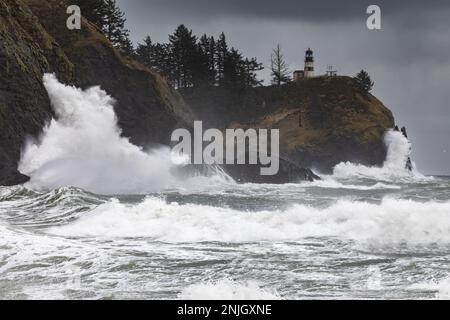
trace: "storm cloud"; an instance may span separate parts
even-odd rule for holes
[[[343,21],[359,18],[369,5],[376,4],[385,9],[385,14],[389,16],[405,12],[413,13],[417,16],[431,12],[450,8],[450,3],[445,0],[437,0],[424,2],[423,0],[381,0],[377,1],[361,0],[341,0],[337,1],[327,0],[280,0],[274,1],[252,0],[141,0],[121,0],[121,4],[124,8],[132,6],[146,12],[152,11],[158,14],[170,14],[185,15],[210,20],[223,17],[237,17],[263,19],[288,19],[320,22]]]
[[[444,0],[425,1],[419,0],[402,1],[396,0],[373,1],[355,0],[326,1],[284,0],[270,1],[250,0],[118,0],[119,5],[126,14],[128,27],[135,43],[140,42],[148,34],[155,41],[167,41],[168,35],[180,24],[185,24],[198,35],[205,33],[217,36],[224,31],[232,45],[240,49],[245,55],[256,57],[267,66],[272,48],[280,43],[292,70],[302,67],[304,51],[309,47],[314,49],[318,73],[324,73],[327,64],[333,64],[340,74],[352,75],[363,68],[367,70],[375,81],[374,93],[393,111],[398,124],[407,126],[414,148],[414,158],[422,172],[433,174],[450,174],[450,89],[450,1]],[[366,8],[372,4],[380,5],[382,13],[382,30],[374,31],[366,29]],[[270,73],[266,70],[261,73],[262,78],[268,80]]]

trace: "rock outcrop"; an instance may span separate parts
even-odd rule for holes
[[[381,165],[385,159],[386,151],[383,141],[384,132],[395,124],[392,114],[375,96],[361,93],[351,77],[320,77],[292,83],[281,86],[261,87],[242,90],[208,87],[181,90],[181,95],[170,86],[160,76],[117,51],[95,25],[83,18],[81,30],[68,30],[66,26],[66,2],[62,0],[0,0],[0,185],[11,185],[25,182],[29,178],[16,171],[22,146],[28,136],[36,137],[53,115],[48,96],[42,82],[43,73],[55,73],[60,81],[83,88],[99,85],[116,99],[115,111],[124,136],[129,137],[132,143],[146,148],[156,144],[168,144],[172,131],[177,127],[191,127],[194,120],[203,120],[205,127],[226,128],[280,128],[280,172],[275,176],[259,176],[259,166],[228,166],[224,168],[238,181],[281,183],[298,180],[313,180],[318,178],[308,167],[327,173],[337,164],[343,161],[350,161],[367,165]]]
[[[81,30],[68,30],[66,26],[67,13],[67,3],[61,0],[0,0],[0,185],[10,185],[25,182],[28,178],[16,171],[21,149],[27,136],[37,136],[53,114],[47,93],[42,83],[43,74],[49,72],[55,73],[60,81],[83,88],[99,85],[117,100],[115,110],[124,136],[129,137],[133,143],[145,147],[155,144],[168,143],[171,131],[176,127],[191,124],[194,118],[191,111],[176,92],[158,75],[132,60],[121,55],[95,26],[83,18]]]
[[[308,181],[310,182],[322,179],[310,169],[304,168],[282,158],[280,158],[279,169],[278,173],[274,175],[260,175],[260,166],[250,165],[227,165],[224,167],[226,172],[238,182],[266,183],[275,184],[280,184],[304,181]]]
[[[406,127],[402,127],[400,130],[397,124],[394,128],[394,131],[401,132],[405,138],[409,140],[407,132]],[[413,164],[410,156],[408,156],[406,161],[405,168],[406,170],[411,171],[413,170]]]
[[[312,168],[324,173],[330,173],[336,164],[346,161],[372,166],[382,165],[386,157],[386,149],[383,138],[386,131],[394,127],[394,119],[392,113],[374,95],[361,93],[351,77],[319,77],[291,83],[282,86],[260,87],[242,91],[228,91],[222,88],[206,88],[199,90],[188,89],[181,92],[187,102],[201,118],[206,120],[209,126],[241,128],[280,128],[280,153],[283,160],[300,168]]]

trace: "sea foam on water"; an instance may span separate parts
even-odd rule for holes
[[[65,226],[50,228],[49,233],[63,236],[116,238],[121,237],[146,237],[159,241],[174,243],[211,241],[226,242],[277,241],[296,241],[312,237],[334,237],[356,241],[390,245],[403,243],[416,244],[450,243],[450,202],[430,202],[423,203],[411,200],[385,199],[379,205],[360,201],[340,200],[327,208],[318,208],[297,204],[283,210],[248,212],[233,209],[194,204],[180,204],[153,197],[150,197],[138,204],[124,204],[115,199],[99,206],[78,220]]]

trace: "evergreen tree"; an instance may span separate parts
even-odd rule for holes
[[[257,85],[262,85],[262,81],[257,79],[257,72],[263,70],[264,68],[262,64],[258,62],[256,58],[252,58],[250,59],[246,58],[243,62],[244,70],[243,75],[244,85],[248,87],[259,86]]]
[[[135,49],[131,40],[128,36],[122,38],[118,46],[119,49],[123,52],[130,57],[135,58]]]
[[[263,69],[262,64],[257,62],[256,58],[249,59],[247,58],[244,59],[242,54],[234,48],[232,48],[227,54],[225,58],[223,78],[222,85],[242,88],[260,85],[262,81],[258,81],[256,72]]]
[[[168,37],[171,45],[171,54],[173,63],[175,83],[180,88],[192,86],[194,78],[194,66],[196,63],[195,58],[198,57],[198,53],[196,45],[197,41],[196,36],[192,34],[192,30],[187,29],[184,25],[180,25],[173,34]]]
[[[216,65],[217,77],[217,81],[219,85],[223,84],[223,83],[225,76],[225,68],[226,60],[230,53],[229,54],[228,46],[226,40],[225,34],[222,32],[220,35],[216,45]]]
[[[288,66],[285,60],[281,51],[281,46],[278,44],[276,48],[272,50],[271,61],[271,69],[272,83],[275,84],[279,86],[283,83],[285,83],[290,81],[289,70]]]
[[[154,66],[153,56],[154,52],[153,44],[150,36],[148,36],[144,39],[144,43],[138,43],[136,50],[136,56],[139,61],[149,68],[153,68]]]
[[[174,72],[174,66],[172,50],[171,46],[168,44],[162,44],[158,43],[153,46],[153,54],[154,70],[161,74],[165,77],[173,84],[175,83]]]
[[[211,85],[215,85],[216,81],[217,74],[216,69],[216,43],[214,37],[208,37],[206,34],[201,37],[198,45],[200,58],[204,64],[203,68],[205,69],[206,75],[206,82]]]
[[[170,45],[157,43],[153,44],[150,36],[146,36],[143,43],[138,44],[136,51],[136,58],[142,63],[149,68],[165,77],[165,78],[171,82],[174,81],[172,73],[172,67],[171,50]]]
[[[73,0],[72,3],[80,7],[82,16],[89,20],[91,22],[95,24],[99,29],[103,30],[103,28],[106,24],[106,2],[103,0]]]
[[[374,85],[374,83],[371,79],[369,75],[365,70],[361,70],[356,76],[355,78],[354,78],[359,89],[362,93],[367,94],[371,91]]]
[[[220,84],[226,86],[243,86],[241,75],[243,71],[243,67],[241,63],[242,61],[242,55],[235,48],[231,48],[230,52],[227,52],[224,59],[223,70],[223,75]]]
[[[125,24],[126,20],[123,13],[116,4],[116,0],[104,0],[106,5],[106,10],[105,17],[106,23],[103,27],[103,30],[110,41],[117,47],[121,49],[125,52],[129,54],[133,51],[130,39],[129,38],[129,30],[125,28]]]
[[[74,3],[80,7],[82,16],[86,18],[93,23],[104,32],[105,36],[110,40],[113,45],[129,55],[133,55],[134,49],[131,41],[129,37],[129,30],[125,28],[125,24],[126,20],[123,13],[117,5],[116,0],[74,0]]]
[[[218,86],[246,87],[259,85],[262,83],[257,78],[257,72],[263,69],[262,65],[254,58],[244,58],[242,54],[237,50],[233,48],[229,50],[226,40],[225,35],[222,33],[217,41],[212,37],[204,35],[198,40],[196,36],[185,25],[180,25],[173,34],[169,36],[169,43],[163,44],[153,44],[149,36],[141,43],[138,46],[136,50],[136,57],[144,64],[148,67],[163,75],[169,80],[178,88],[182,88],[205,85]]]

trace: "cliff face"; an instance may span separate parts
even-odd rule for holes
[[[60,81],[84,88],[95,85],[99,85],[117,100],[115,110],[124,135],[137,145],[146,146],[153,144],[169,142],[170,134],[175,127],[192,123],[193,115],[182,99],[161,77],[135,62],[122,56],[93,24],[83,19],[81,30],[67,30],[66,25],[66,12],[67,4],[61,0],[0,0],[0,185],[10,185],[24,182],[28,178],[17,172],[17,163],[20,157],[21,148],[27,136],[37,136],[45,124],[53,115],[47,93],[42,83],[42,75],[47,72],[55,72]]]
[[[318,77],[288,84],[278,87],[260,87],[236,93],[227,92],[220,88],[205,88],[201,90],[183,90],[183,96],[196,112],[212,126],[238,128],[280,128],[280,151],[282,159],[303,168],[314,168],[324,173],[329,173],[336,164],[345,161],[349,161],[366,165],[381,165],[386,158],[386,150],[383,139],[384,133],[394,126],[394,119],[391,112],[375,96],[361,94],[351,77]]]
[[[23,3],[16,1],[0,1],[0,146],[0,185],[7,185],[27,181],[26,177],[19,174],[16,168],[20,153],[20,149],[26,135],[37,135],[51,114],[50,104],[45,90],[42,84],[41,77],[44,71],[53,69],[45,55],[46,50],[50,51],[57,50],[49,37],[39,24],[34,22],[34,16],[29,9]],[[65,64],[64,58],[58,61],[67,67],[71,67],[69,63]]]
[[[66,2],[62,0],[0,0],[0,185],[9,185],[25,182],[27,178],[16,171],[21,149],[27,136],[37,136],[52,115],[49,99],[42,83],[42,75],[47,72],[55,72],[60,81],[84,88],[98,84],[117,100],[115,109],[123,134],[135,144],[146,147],[154,144],[167,143],[173,129],[179,126],[190,127],[194,119],[205,121],[205,127],[230,128],[279,128],[281,147],[280,173],[275,177],[260,177],[253,166],[233,166],[226,169],[238,180],[260,182],[286,182],[294,180],[310,180],[316,178],[312,172],[304,168],[315,168],[327,173],[337,164],[343,161],[350,161],[370,165],[381,165],[386,154],[383,138],[384,132],[395,124],[390,111],[372,95],[362,95],[350,77],[316,78],[288,84],[280,87],[263,87],[244,90],[230,90],[214,87],[187,89],[181,92],[188,104],[161,77],[132,60],[122,56],[93,24],[83,19],[81,30],[67,30],[66,25]],[[195,116],[188,105],[195,109]]]

